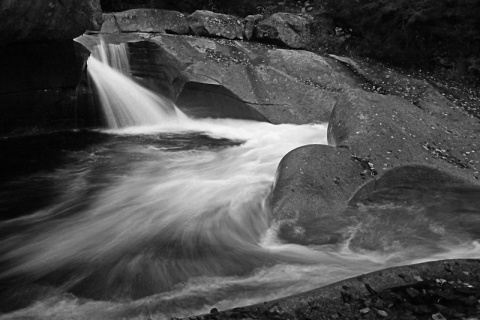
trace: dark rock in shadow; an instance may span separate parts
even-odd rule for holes
[[[187,82],[178,98],[176,103],[178,107],[188,115],[193,117],[202,118],[210,117],[211,118],[229,118],[262,121],[269,121],[260,113],[251,107],[230,91],[222,86],[218,85],[193,82]]]

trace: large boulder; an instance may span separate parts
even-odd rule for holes
[[[182,13],[175,11],[152,9],[133,9],[127,11],[103,14],[105,21],[101,29],[102,33],[140,32],[162,33],[185,34],[189,34],[189,28],[186,16]]]
[[[234,39],[243,39],[243,25],[240,19],[233,16],[213,12],[205,10],[198,10],[191,14],[188,18],[190,28],[194,34],[198,36],[219,37],[233,40]]]
[[[288,13],[276,13],[258,22],[255,27],[254,32],[254,39],[263,42],[274,43],[284,45],[288,47],[298,49],[303,48],[307,48],[311,40],[311,30],[315,21],[311,17],[307,16]]]
[[[37,0],[26,1],[20,0],[7,0],[0,2],[0,44],[4,46],[10,43],[27,41],[31,42],[54,41],[62,41],[74,38],[82,34],[87,30],[99,30],[103,21],[99,0],[62,0],[43,1]]]
[[[296,149],[288,153],[281,161],[278,167],[276,180],[271,196],[271,205],[275,220],[280,224],[280,236],[292,242],[310,244],[325,244],[338,241],[341,235],[336,233],[345,226],[345,222],[339,214],[344,210],[350,199],[360,188],[369,185],[369,181],[374,181],[373,175],[368,163],[353,156],[348,148],[336,148],[324,145],[308,145]]]
[[[293,151],[282,159],[272,194],[272,207],[275,218],[283,225],[282,236],[292,241],[311,243],[338,240],[338,233],[351,225],[355,220],[345,211],[348,206],[368,198],[371,193],[380,190],[397,187],[420,188],[427,189],[453,187],[471,188],[480,186],[479,175],[480,151],[478,138],[480,131],[478,121],[457,110],[432,92],[426,92],[418,106],[398,97],[378,94],[357,89],[349,89],[340,95],[330,117],[328,131],[328,143],[335,147],[304,147]],[[366,244],[358,234],[349,244],[364,247],[374,246],[371,242]],[[320,226],[330,226],[323,232],[318,232]],[[357,210],[350,213],[356,215]]]

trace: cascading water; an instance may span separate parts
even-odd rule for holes
[[[337,243],[300,245],[287,243],[278,236],[278,223],[273,221],[267,202],[278,162],[287,152],[302,145],[326,142],[326,125],[274,125],[267,123],[227,119],[190,119],[168,101],[141,87],[128,77],[128,64],[112,51],[125,49],[102,44],[88,62],[88,68],[109,121],[110,129],[99,132],[68,133],[72,142],[49,148],[53,161],[34,169],[18,168],[14,176],[0,186],[0,201],[7,208],[21,207],[32,194],[41,191],[44,197],[37,206],[24,208],[15,215],[0,220],[0,306],[5,313],[1,320],[32,316],[36,319],[162,319],[206,312],[214,306],[221,309],[263,301],[307,290],[350,276],[390,266],[433,259],[478,256],[478,193],[450,190],[406,193],[408,201],[387,192],[374,203],[351,208],[328,221],[314,221],[309,225],[322,233],[334,228],[337,219],[343,221],[335,231],[342,234]],[[64,137],[46,135],[38,140],[63,141]],[[111,69],[105,61],[117,61]],[[33,140],[32,148],[39,143]]]
[[[127,48],[125,44],[117,45],[107,44],[102,41],[95,48],[88,62],[88,72],[103,109],[108,127],[114,129],[123,127],[166,124],[171,124],[184,115],[182,112],[176,108],[172,102],[159,96],[137,84],[136,82],[126,76],[130,73]]]

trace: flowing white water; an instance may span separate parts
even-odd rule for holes
[[[96,90],[97,95],[103,108],[107,123],[110,128],[117,128],[146,125],[152,125],[171,124],[185,117],[181,111],[177,109],[173,103],[167,99],[163,98],[138,84],[134,81],[126,76],[130,71],[128,60],[128,53],[125,45],[108,45],[102,42],[95,49],[88,61],[88,72]]]
[[[348,222],[334,231],[344,235],[337,243],[326,245],[292,245],[280,239],[267,202],[277,166],[282,157],[291,150],[306,144],[326,144],[326,125],[274,125],[267,123],[227,119],[189,119],[169,102],[142,88],[126,77],[92,57],[89,61],[89,70],[97,88],[104,88],[102,102],[117,121],[106,130],[111,138],[69,156],[75,160],[45,173],[55,184],[55,199],[49,206],[27,215],[1,222],[0,230],[10,230],[0,238],[2,272],[0,279],[16,279],[12,291],[21,297],[20,290],[33,300],[29,306],[4,315],[0,319],[31,317],[38,319],[163,319],[173,316],[190,316],[216,307],[221,309],[263,301],[311,289],[350,276],[394,265],[444,258],[480,256],[479,244],[462,226],[464,220],[475,226],[479,224],[474,211],[464,210],[453,220],[436,208],[425,213],[423,207],[382,205],[350,210],[339,217]],[[317,230],[323,233],[335,228],[333,223]],[[116,63],[123,72],[129,73],[125,63]],[[326,221],[312,221],[313,228]],[[104,60],[115,61],[104,52]]]

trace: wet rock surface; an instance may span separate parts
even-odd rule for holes
[[[335,243],[342,237],[334,231],[339,231],[347,225],[339,215],[354,192],[362,186],[373,180],[372,176],[363,174],[365,169],[359,161],[353,157],[348,149],[321,145],[308,145],[294,150],[287,154],[282,160],[277,169],[277,176],[272,195],[271,201],[275,219],[281,222],[280,236],[290,242],[309,244],[318,244]],[[315,217],[316,221],[321,220],[321,224],[315,223],[314,228],[311,217]]]
[[[323,223],[333,223],[339,229],[343,226],[332,222],[348,205],[376,190],[397,186],[402,186],[429,188],[463,186],[478,186],[480,155],[478,136],[479,129],[478,121],[455,108],[434,90],[422,97],[421,102],[426,108],[420,108],[402,98],[356,89],[348,89],[341,94],[333,108],[329,122],[328,135],[329,144],[336,147],[337,155],[325,158],[323,151],[306,156],[308,162],[298,160],[304,158],[304,151],[300,149],[294,150],[283,159],[278,169],[276,185],[272,192],[272,206],[275,217],[280,221],[287,219],[293,230],[301,230],[301,237],[308,239],[317,237],[314,230],[309,234],[311,219],[321,219]],[[344,169],[345,164],[354,162],[357,169],[351,172]],[[343,186],[346,193],[340,197],[331,192]],[[342,179],[346,184],[330,179],[341,174],[346,174]],[[298,183],[305,180],[304,174],[311,178],[308,183]]]
[[[434,319],[477,319],[480,315],[480,295],[479,260],[446,260],[387,269],[345,280],[315,290],[285,298],[246,307],[235,308],[231,310],[223,311],[214,310],[209,314],[196,317],[196,319],[290,319]]]

